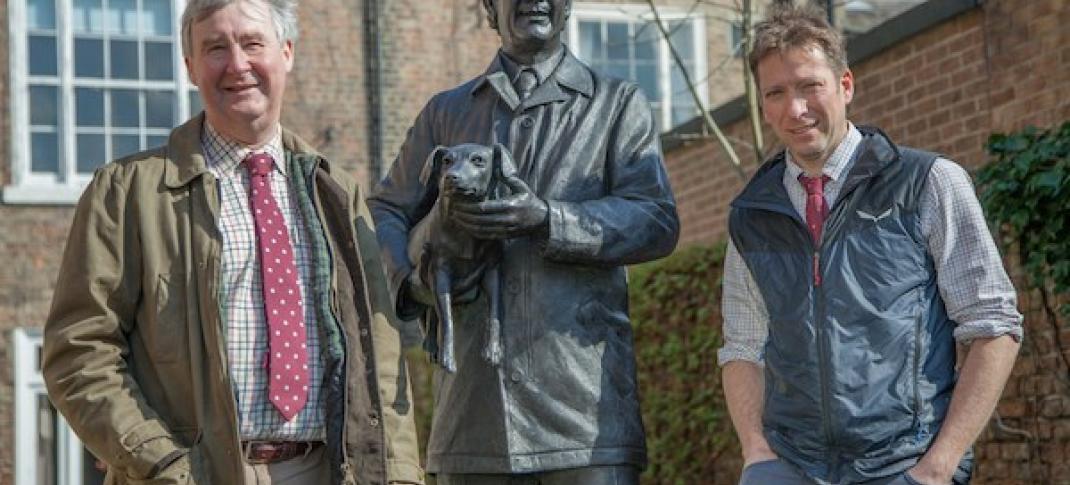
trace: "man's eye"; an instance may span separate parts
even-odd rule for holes
[[[442,163],[445,165],[449,165],[453,163],[453,162],[452,158],[450,158],[446,157],[448,158],[443,158]]]
[[[472,158],[472,162],[476,165],[478,166],[482,166],[484,164],[484,160],[480,157],[477,156]]]

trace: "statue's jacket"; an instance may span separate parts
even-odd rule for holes
[[[937,285],[935,265],[922,234],[918,209],[924,187],[936,154],[895,145],[877,129],[859,127],[864,136],[837,200],[831,206],[820,241],[816,245],[789,199],[782,181],[786,163],[782,152],[760,168],[743,192],[732,203],[728,230],[763,298],[769,315],[769,338],[764,349],[765,387],[763,418],[764,434],[775,453],[822,483],[859,483],[900,474],[914,465],[932,443],[947,413],[955,380],[954,322],[949,318]],[[973,455],[967,454],[960,466],[968,475]]]
[[[428,212],[438,189],[421,184],[419,175],[428,154],[438,145],[502,143],[514,156],[520,175],[550,207],[548,234],[505,240],[501,266],[504,359],[498,368],[483,361],[481,353],[487,310],[485,295],[468,304],[457,305],[456,346],[459,367],[455,374],[436,371],[434,417],[427,453],[429,471],[453,473],[515,473],[609,464],[646,464],[645,438],[639,408],[625,266],[669,255],[678,240],[679,223],[648,102],[635,84],[600,77],[567,52],[551,76],[520,102],[497,57],[483,75],[433,97],[420,113],[392,169],[369,200],[395,298],[413,267],[406,254],[408,230]]]
[[[106,483],[171,483],[172,476],[143,480],[166,457],[179,450],[189,458],[191,484],[232,484],[244,481],[236,404],[226,346],[226,324],[220,312],[219,273],[222,243],[216,220],[219,209],[217,182],[207,169],[201,146],[202,114],[172,131],[167,145],[110,163],[97,170],[76,210],[44,337],[43,371],[50,397],[91,452],[109,464]],[[370,215],[353,179],[321,157],[295,135],[284,128],[282,140],[299,207],[304,212],[315,263],[314,303],[325,344],[326,439],[333,483],[384,484],[391,481],[422,483],[411,403],[397,325]]]

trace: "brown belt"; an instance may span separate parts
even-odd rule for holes
[[[242,441],[243,455],[250,464],[269,464],[289,460],[296,457],[306,455],[318,446],[323,445],[323,442],[315,441],[304,441],[300,442],[292,441]]]

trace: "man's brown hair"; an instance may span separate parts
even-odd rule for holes
[[[768,55],[783,53],[795,48],[816,49],[823,53],[835,74],[842,74],[847,68],[847,60],[842,36],[827,22],[824,11],[806,3],[799,5],[776,3],[768,10],[766,19],[756,24],[754,28],[753,47],[748,57],[748,62],[757,82],[757,64]]]

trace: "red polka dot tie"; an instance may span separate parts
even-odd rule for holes
[[[262,280],[262,292],[269,336],[269,352],[267,363],[269,374],[268,397],[287,422],[292,420],[306,403],[308,391],[308,374],[306,340],[306,328],[291,241],[287,227],[272,193],[269,178],[273,164],[272,156],[263,153],[250,155],[244,162],[250,173],[250,201],[255,223]]]
[[[822,230],[823,224],[828,214],[828,207],[824,195],[824,184],[831,179],[827,176],[817,177],[809,177],[804,174],[800,174],[799,179],[805,189],[807,194],[806,205],[806,223],[815,244],[820,244]]]

